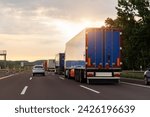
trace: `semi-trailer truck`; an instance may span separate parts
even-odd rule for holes
[[[87,83],[96,82],[102,82],[106,83],[110,81],[110,82],[114,82],[119,83],[120,79],[121,65],[122,64],[121,59],[121,34],[122,34],[120,30],[112,28],[86,28],[66,43],[65,54],[65,61],[64,65],[65,73],[65,77],[69,78],[73,78],[77,81],[81,82],[86,81]]]
[[[63,53],[58,53],[57,55],[56,53],[55,60],[55,70],[56,68],[55,73],[58,74],[64,74],[64,62],[65,54]]]

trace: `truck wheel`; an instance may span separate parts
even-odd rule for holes
[[[83,84],[83,79],[80,75],[80,80],[79,78],[81,84],[82,82]]]
[[[75,81],[79,82],[80,80],[79,71],[77,70],[75,70]]]
[[[88,78],[87,80],[87,84],[90,84],[90,80]]]
[[[64,77],[67,78],[67,74],[65,69],[64,73]]]
[[[68,79],[70,79],[69,73],[67,76]]]
[[[70,79],[69,72],[69,70],[66,70],[65,73],[65,77],[68,79]]]
[[[79,79],[79,80],[81,83],[85,83],[86,81],[84,77],[84,72],[81,70],[79,74],[80,74]]]
[[[69,73],[70,71],[68,69],[67,74],[67,78],[70,79],[70,74]]]
[[[117,82],[118,86],[120,83],[120,79],[118,79]]]

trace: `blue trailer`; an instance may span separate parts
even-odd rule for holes
[[[55,73],[58,74],[64,74],[64,62],[65,54],[63,53],[58,53],[55,57],[55,70],[56,68]]]
[[[65,56],[65,64],[64,62],[65,76],[68,78],[73,78],[77,81],[81,82],[86,81],[87,83],[100,81],[101,82],[105,81],[106,82],[110,81],[117,82],[117,84],[120,80],[121,64],[122,64],[121,59],[121,31],[117,29],[111,28],[86,28],[73,38],[66,43]]]

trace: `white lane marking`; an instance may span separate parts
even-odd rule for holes
[[[8,78],[14,76],[16,74],[10,74],[12,75],[5,76],[0,78],[0,80]]]
[[[143,85],[131,83],[123,82],[120,83],[125,84],[135,86],[146,88],[150,88],[150,86]]]
[[[30,80],[32,80],[32,77],[30,77]]]
[[[62,77],[58,77],[62,80],[66,80]]]
[[[101,92],[95,90],[82,85],[79,86],[85,89],[89,90],[98,94]]]
[[[21,93],[21,95],[24,95],[28,87],[29,86],[25,86]]]
[[[144,81],[142,79],[138,79],[130,78],[126,78],[122,77],[122,79],[128,79],[126,80],[130,79],[136,81]]]

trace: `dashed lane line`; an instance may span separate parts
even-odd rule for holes
[[[24,95],[28,87],[29,86],[25,86],[21,93],[21,95]]]
[[[95,90],[82,85],[79,86],[85,89],[89,90],[95,93],[99,94],[100,92]]]
[[[30,80],[32,80],[32,77],[30,77]]]
[[[66,79],[62,77],[58,77],[62,80],[64,80]]]
[[[150,86],[143,85],[131,83],[126,82],[122,82],[120,83],[125,84],[135,86],[145,88],[150,88]]]

